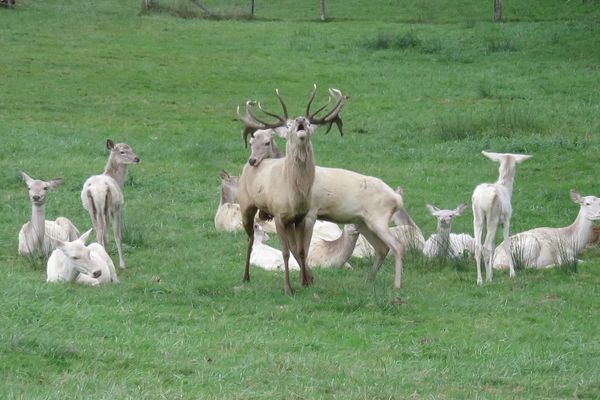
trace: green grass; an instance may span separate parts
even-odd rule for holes
[[[492,4],[470,1],[327,1],[328,23],[318,23],[318,2],[258,1],[255,20],[243,19],[248,2],[203,1],[219,18],[192,15],[187,1],[162,0],[160,9],[142,13],[140,1],[84,1],[42,2],[22,0],[12,9],[0,8],[0,135],[3,153],[0,159],[0,291],[0,397],[10,399],[218,398],[237,399],[290,398],[372,399],[435,398],[600,398],[600,356],[599,325],[600,251],[586,251],[576,272],[563,269],[540,271],[518,270],[515,280],[498,271],[493,282],[477,288],[473,260],[435,265],[414,254],[406,257],[402,290],[392,290],[393,262],[388,258],[374,284],[365,283],[370,261],[352,260],[353,270],[316,270],[314,287],[300,288],[294,273],[295,296],[282,295],[283,276],[253,270],[250,284],[241,285],[245,236],[214,232],[213,219],[219,196],[219,170],[239,174],[247,157],[234,116],[235,106],[252,97],[275,110],[274,88],[279,88],[293,114],[302,112],[313,82],[319,84],[319,103],[330,85],[352,96],[343,111],[346,136],[315,134],[313,145],[318,165],[353,169],[404,188],[406,208],[427,236],[435,230],[435,220],[426,212],[426,202],[448,208],[468,200],[477,183],[496,180],[498,167],[480,155],[481,150],[530,153],[535,157],[518,167],[513,198],[513,232],[540,226],[564,226],[574,221],[578,207],[569,200],[569,189],[600,196],[597,173],[600,120],[600,13],[597,2],[535,1],[504,2],[504,23],[492,24]],[[64,177],[66,184],[49,194],[47,217],[68,216],[82,232],[90,227],[89,218],[79,203],[80,186],[89,175],[101,172],[107,157],[104,145],[107,138],[130,144],[143,162],[130,168],[129,182],[125,187],[124,239],[128,269],[119,273],[121,284],[97,288],[45,284],[44,263],[17,256],[17,233],[31,212],[19,170],[38,178]],[[455,232],[473,231],[469,213],[453,222]],[[385,46],[372,45],[382,36]]]

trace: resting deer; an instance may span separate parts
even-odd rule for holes
[[[221,191],[220,204],[214,217],[215,228],[220,231],[235,232],[243,230],[242,219],[240,208],[238,201],[239,177],[231,175],[225,171],[220,171],[221,183]],[[272,219],[261,219],[259,212],[255,217],[255,222],[259,223],[264,230],[272,233],[276,232],[275,226]]]
[[[18,253],[21,255],[39,255],[44,256],[49,254],[55,249],[57,244],[55,238],[63,240],[74,240],[79,236],[79,232],[70,220],[64,217],[58,217],[55,221],[45,220],[45,207],[48,191],[57,187],[63,184],[62,178],[57,178],[47,181],[40,180],[32,178],[24,172],[20,173],[28,189],[29,196],[32,206],[32,211],[31,220],[24,224],[21,229],[18,236]]]
[[[218,230],[231,232],[238,231],[243,229],[240,208],[237,202],[237,195],[239,182],[239,178],[231,175],[225,171],[220,171],[221,183],[221,190],[220,203],[214,219],[215,228]]]
[[[108,229],[112,217],[114,236],[118,252],[120,268],[125,268],[125,263],[122,251],[121,222],[121,213],[124,202],[123,188],[127,173],[128,164],[136,164],[141,161],[128,144],[122,143],[115,144],[109,138],[105,144],[110,154],[103,174],[90,177],[85,181],[81,194],[81,199],[83,206],[89,213],[94,228],[96,232],[97,241],[106,249],[108,245]]]
[[[341,267],[352,268],[347,262],[351,257],[359,236],[359,233],[356,226],[352,224],[347,224],[344,228],[340,235],[336,238],[326,239],[318,235],[318,230],[314,228],[307,260],[309,267],[315,267],[332,268]]]
[[[91,233],[92,228],[74,240],[70,241],[64,241],[57,239],[57,248],[52,253],[47,263],[47,282],[75,282],[90,285],[98,285],[102,283],[114,283],[119,282],[114,265],[104,248],[98,243],[92,243],[86,247],[85,242]]]
[[[259,223],[255,223],[254,228],[254,239],[250,262],[253,265],[269,271],[278,271],[284,266],[283,252],[264,243],[270,238]],[[293,270],[299,270],[299,266],[293,255],[290,255],[289,264],[289,268]]]
[[[424,255],[431,258],[437,257],[444,258],[453,258],[462,256],[466,252],[471,255],[474,254],[475,243],[473,237],[463,233],[459,234],[451,233],[452,222],[454,218],[463,214],[468,206],[464,202],[452,210],[443,210],[427,203],[427,209],[437,220],[437,227],[436,232],[429,237],[425,243],[423,250]]]
[[[321,118],[315,116],[328,105],[322,107],[314,113],[310,114],[310,106],[316,92],[316,85],[309,98],[306,115],[291,120],[288,116],[287,109],[278,91],[275,91],[284,111],[284,117],[270,113],[259,107],[266,114],[278,118],[277,123],[269,123],[261,120],[252,112],[253,102],[247,102],[245,116],[241,115],[238,108],[237,115],[244,124],[243,137],[247,141],[247,135],[259,129],[271,129],[286,140],[286,155],[282,158],[264,160],[257,166],[250,160],[244,167],[240,180],[239,197],[243,223],[248,237],[248,245],[245,268],[244,281],[249,281],[249,263],[252,250],[254,220],[254,216],[259,209],[273,216],[283,250],[285,277],[284,289],[287,295],[292,293],[289,277],[288,259],[291,250],[299,264],[301,283],[306,286],[312,283],[312,275],[306,263],[307,250],[309,246],[313,220],[307,230],[305,218],[311,207],[311,196],[315,175],[315,165],[310,137],[319,126],[336,124],[341,131],[342,124],[339,114],[348,98],[336,89],[330,89],[330,95],[335,98],[335,106]]]
[[[376,255],[372,269],[369,275],[369,281],[374,279],[387,254],[391,250],[395,257],[395,272],[394,287],[399,288],[401,284],[403,244],[389,228],[389,223],[392,218],[402,221],[412,221],[404,210],[402,196],[379,179],[342,169],[326,168],[317,166],[311,199],[311,206],[305,220],[307,232],[305,238],[307,248],[311,238],[312,226],[317,218],[343,224],[355,224],[359,232],[363,234],[374,248]],[[273,154],[269,151],[271,147],[264,144],[273,140],[274,131],[257,129],[253,134],[252,153],[246,167],[251,166],[258,168],[265,162],[272,162]]]
[[[593,233],[593,222],[600,219],[600,198],[593,196],[583,196],[572,190],[570,194],[572,201],[580,205],[580,210],[574,222],[567,227],[555,228],[542,227],[533,229],[510,236],[512,262],[516,258],[525,268],[546,268],[564,264],[575,261],[578,253],[589,243]],[[494,268],[504,268],[510,265],[509,255],[504,250],[505,246],[501,246],[496,251],[493,264]]]
[[[482,285],[481,263],[482,251],[486,270],[486,280],[491,282],[493,275],[492,269],[496,231],[499,224],[503,225],[503,246],[507,254],[510,254],[510,239],[509,230],[512,211],[511,201],[516,165],[530,158],[530,155],[526,155],[503,153],[494,153],[482,151],[483,155],[493,161],[499,162],[499,178],[495,184],[485,183],[476,186],[472,196],[472,206],[474,222],[475,256],[477,268],[477,284]],[[514,277],[515,273],[512,258],[509,258],[510,277]],[[486,235],[483,249],[481,242],[484,224],[486,224]]]

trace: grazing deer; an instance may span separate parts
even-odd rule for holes
[[[21,229],[18,236],[18,253],[21,255],[48,255],[55,249],[57,244],[55,238],[63,240],[74,240],[79,236],[79,232],[70,220],[64,217],[59,217],[54,221],[45,220],[45,210],[46,198],[48,191],[57,187],[63,184],[62,178],[57,178],[47,181],[40,180],[32,178],[24,172],[20,173],[28,189],[29,196],[32,206],[32,211],[31,220],[24,224]]]
[[[495,245],[495,236],[498,225],[503,225],[503,246],[507,254],[510,254],[510,238],[509,231],[512,208],[511,202],[516,165],[530,158],[530,155],[503,153],[494,153],[482,151],[483,155],[489,159],[499,163],[499,177],[495,184],[485,183],[476,186],[472,196],[472,206],[474,221],[475,256],[477,267],[477,285],[483,284],[481,269],[481,258],[483,253],[486,272],[486,280],[491,282],[493,275],[492,268]],[[514,277],[515,273],[512,259],[509,255],[510,277]],[[481,242],[484,224],[486,224],[486,233],[484,247]]]
[[[81,194],[81,199],[83,206],[89,213],[94,228],[96,232],[97,241],[106,249],[108,245],[108,228],[112,218],[114,236],[118,251],[120,268],[125,268],[125,263],[122,251],[121,224],[121,214],[124,202],[123,188],[127,173],[128,164],[139,164],[140,159],[127,144],[123,143],[114,144],[109,138],[105,144],[110,154],[103,174],[92,176],[85,181]]]
[[[504,268],[511,265],[509,257],[516,258],[525,268],[548,268],[557,265],[563,265],[576,260],[577,255],[590,241],[593,235],[593,222],[600,219],[600,198],[593,196],[582,196],[573,190],[570,192],[571,200],[580,206],[579,212],[574,222],[567,227],[555,228],[542,227],[533,229],[511,236],[511,247],[509,255],[505,251],[506,246],[501,246],[495,251],[493,268]]]
[[[246,103],[246,113],[242,116],[238,109],[237,116],[245,125],[242,135],[247,143],[247,135],[257,130],[271,129],[286,140],[286,154],[283,158],[263,160],[257,167],[252,161],[245,165],[240,180],[239,197],[243,223],[248,237],[248,244],[244,277],[244,281],[248,281],[250,260],[254,238],[254,217],[258,209],[274,217],[277,231],[283,250],[285,276],[284,289],[286,294],[291,294],[292,290],[289,280],[289,272],[288,263],[291,250],[299,264],[301,282],[304,287],[311,284],[313,279],[306,261],[313,221],[307,229],[305,218],[311,207],[311,196],[315,175],[315,165],[310,137],[319,126],[336,124],[341,131],[342,123],[339,114],[348,98],[337,89],[330,89],[330,94],[335,100],[334,107],[321,118],[315,116],[328,105],[322,107],[314,113],[310,114],[310,106],[316,92],[315,85],[308,102],[306,115],[291,119],[288,116],[287,108],[278,91],[275,91],[284,111],[284,117],[266,111],[258,104],[262,111],[278,120],[272,124],[261,120],[253,113],[252,108],[255,103],[250,101]]]

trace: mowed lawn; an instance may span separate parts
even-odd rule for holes
[[[497,165],[481,155],[481,150],[530,154],[534,157],[516,168],[512,232],[543,226],[566,226],[575,219],[579,207],[569,199],[569,189],[599,197],[600,93],[600,9],[597,1],[504,1],[504,22],[492,23],[492,1],[327,1],[328,22],[319,22],[318,2],[259,0],[254,21],[246,18],[248,1],[202,1],[217,15],[207,19],[188,1],[160,0],[154,10],[142,12],[140,1],[18,1],[13,9],[0,9],[0,398],[11,399],[209,399],[600,398],[600,251],[596,244],[583,252],[577,269],[518,270],[516,279],[497,271],[493,282],[477,287],[474,260],[438,264],[413,253],[406,254],[402,289],[393,290],[393,258],[388,258],[374,283],[365,281],[372,259],[351,259],[353,269],[315,270],[314,286],[302,288],[293,272],[294,296],[283,295],[283,274],[252,269],[250,283],[242,284],[246,235],[217,232],[212,222],[219,200],[219,170],[239,174],[248,156],[235,117],[235,107],[252,98],[279,112],[274,90],[278,87],[294,116],[303,113],[313,82],[319,86],[317,102],[327,101],[326,88],[335,86],[351,97],[343,111],[345,136],[319,131],[312,138],[317,165],[352,169],[404,188],[406,208],[426,236],[435,231],[435,220],[425,209],[426,202],[447,209],[469,201],[475,185],[497,179]],[[17,256],[17,234],[32,212],[20,171],[41,179],[63,177],[66,183],[49,194],[47,220],[66,215],[83,232],[92,226],[78,196],[85,178],[104,170],[107,139],[130,144],[142,162],[130,167],[125,192],[124,231],[126,270],[119,270],[120,284],[100,287],[45,284],[45,262]],[[453,231],[473,233],[471,211],[454,221]],[[109,252],[116,262],[116,247]]]

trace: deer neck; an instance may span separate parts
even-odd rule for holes
[[[124,184],[127,174],[127,164],[118,163],[115,159],[111,153],[105,168],[104,174],[111,177],[116,181],[121,189],[123,189]]]
[[[358,232],[352,234],[348,233],[346,229],[344,229],[340,237],[332,241],[328,241],[328,253],[332,255],[331,265],[341,265],[347,261],[351,256],[358,240],[359,236]]]
[[[292,145],[288,143],[286,146],[286,154],[284,168],[285,169],[286,183],[290,194],[291,192],[297,200],[304,203],[308,201],[315,178],[315,165],[313,157],[312,148],[310,143],[307,139],[304,145]]]
[[[499,171],[499,177],[496,183],[497,184],[505,187],[508,192],[508,194],[512,196],[513,187],[515,174],[515,168],[504,165],[501,165]]]
[[[437,234],[436,240],[437,242],[437,257],[443,257],[450,253],[450,238],[451,226],[445,227],[442,226],[438,223],[436,234]]]
[[[567,243],[575,245],[575,251],[580,251],[589,241],[593,233],[593,221],[592,221],[585,217],[583,208],[581,208],[574,222],[569,226],[565,228],[564,233],[564,238]]]
[[[43,243],[45,232],[45,204],[37,205],[32,203],[31,229],[32,229],[33,238],[35,242],[41,245]]]

